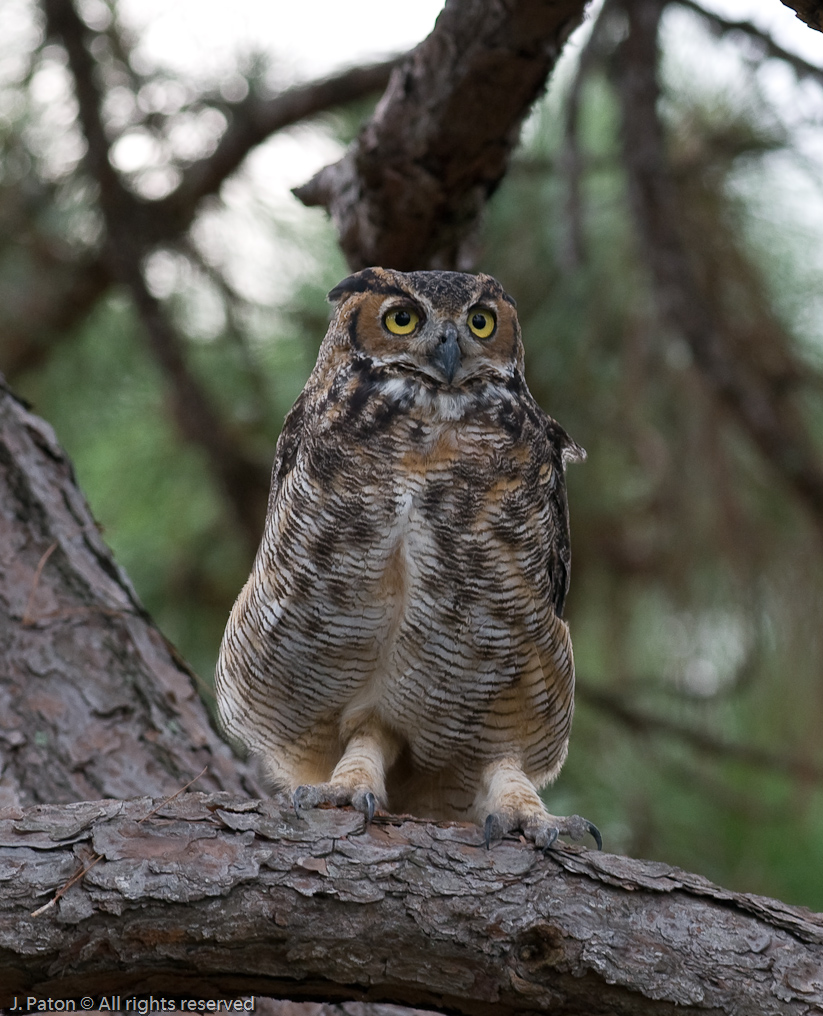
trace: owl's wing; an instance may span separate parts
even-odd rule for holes
[[[548,488],[551,532],[547,533],[548,564],[551,589],[551,597],[557,617],[562,618],[570,580],[571,553],[568,506],[565,476],[565,468],[568,462],[583,462],[587,456],[585,450],[573,440],[559,424],[550,417],[546,417],[546,435],[549,441],[552,464],[552,478]]]
[[[304,389],[286,417],[277,443],[272,471],[271,486],[268,509],[270,513],[285,479],[294,467],[307,424],[307,393]]]

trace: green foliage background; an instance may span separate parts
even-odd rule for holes
[[[588,462],[569,469],[574,565],[569,608],[581,690],[567,767],[546,797],[555,813],[582,813],[600,825],[607,849],[673,862],[727,885],[823,909],[823,691],[821,687],[822,550],[804,513],[706,388],[681,339],[660,327],[628,212],[618,138],[618,113],[605,72],[595,72],[585,86],[581,127],[584,261],[568,263],[568,181],[563,172],[563,99],[575,67],[572,53],[528,125],[515,163],[489,208],[478,242],[478,268],[496,275],[517,300],[527,348],[528,380],[538,400],[588,451]],[[56,428],[109,542],[160,626],[207,682],[228,611],[248,572],[249,558],[199,450],[181,443],[170,421],[164,384],[140,339],[140,325],[124,297],[108,296],[71,339],[55,346],[44,366],[14,379],[15,385]],[[823,363],[823,333],[810,307],[819,307],[818,235],[790,200],[803,170],[797,135],[759,87],[756,68],[736,62],[737,89],[712,87],[689,69],[694,52],[677,48],[668,30],[666,114],[686,229],[718,271],[718,296],[737,322],[759,321],[764,349],[791,352],[803,365],[808,414],[823,448],[819,366]],[[346,273],[330,223],[294,203],[260,206],[263,225],[293,268],[270,303],[231,298],[198,263],[180,253],[166,303],[189,343],[191,364],[235,427],[238,441],[262,461],[270,462],[280,425],[310,370],[327,320],[324,293]],[[313,129],[346,143],[369,110],[362,108],[324,117]],[[755,746],[772,760],[753,766],[726,745]],[[242,251],[228,251],[235,277],[243,274]],[[818,181],[805,180],[819,213]],[[615,695],[635,720],[608,707]],[[698,747],[690,731],[717,745]],[[709,47],[692,20],[689,31]]]

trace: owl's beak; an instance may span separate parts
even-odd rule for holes
[[[437,346],[430,355],[430,359],[433,364],[445,377],[450,384],[461,362],[461,352],[458,340],[458,333],[456,327],[449,323],[439,337]]]

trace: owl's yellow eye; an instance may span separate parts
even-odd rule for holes
[[[491,311],[484,308],[476,307],[470,310],[467,321],[470,330],[477,337],[483,339],[488,338],[494,332],[496,325],[496,320],[494,315]]]
[[[389,311],[384,318],[384,324],[388,331],[396,335],[407,335],[414,331],[419,321],[419,316],[416,311],[409,307],[402,307]]]

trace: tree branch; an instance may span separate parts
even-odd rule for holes
[[[254,147],[273,134],[327,110],[383,90],[400,57],[373,65],[349,69],[324,79],[299,85],[266,99],[252,93],[239,102],[225,104],[230,123],[214,153],[183,170],[181,184],[164,199],[149,201],[130,195],[134,213],[130,224],[134,242],[144,253],[160,243],[176,243],[195,218],[201,199],[217,192],[227,177],[235,170]],[[3,328],[4,342],[0,357],[0,367],[9,377],[39,364],[50,349],[54,339],[64,337],[76,323],[80,322],[114,281],[110,265],[103,253],[91,253],[78,260],[63,259],[41,243],[36,252],[45,277],[31,288],[31,297],[17,314],[4,309]],[[117,33],[110,29],[108,35],[114,40]]]
[[[480,828],[463,823],[439,824],[381,816],[366,830],[362,814],[340,808],[297,815],[276,803],[194,793],[165,805],[149,818],[153,801],[103,802],[7,811],[0,815],[0,869],[15,875],[0,884],[0,1005],[11,1006],[15,995],[72,996],[141,993],[176,997],[257,994],[296,998],[358,999],[430,1006],[481,1016],[536,1012],[671,1016],[705,1013],[807,1014],[823,1002],[823,918],[798,907],[722,889],[704,879],[657,862],[643,862],[573,847],[554,848],[546,857],[518,840],[503,840],[487,852]],[[104,857],[47,912],[30,917],[79,870],[90,851]]]
[[[430,36],[410,53],[394,73],[374,116],[342,161],[326,168],[294,193],[307,205],[322,205],[330,211],[340,234],[341,247],[353,269],[375,264],[408,270],[429,267],[468,267],[460,249],[505,172],[523,120],[542,90],[568,35],[582,19],[584,0],[522,0],[491,4],[478,0],[448,0]]]
[[[142,271],[142,260],[147,251],[141,227],[139,203],[123,184],[110,162],[110,147],[102,121],[102,97],[96,83],[94,63],[85,43],[86,30],[71,0],[43,0],[48,30],[65,44],[76,87],[81,122],[88,144],[86,164],[99,186],[99,200],[106,227],[104,257],[114,278],[128,289],[141,320],[151,353],[168,381],[173,416],[183,438],[204,448],[219,486],[253,553],[259,541],[268,495],[269,471],[244,456],[201,384],[187,366],[181,341],[158,300],[149,293]]]
[[[237,103],[227,103],[229,125],[213,153],[189,166],[183,173],[179,186],[165,198],[147,204],[150,209],[149,233],[153,244],[173,240],[189,227],[201,199],[217,192],[222,184],[238,167],[252,149],[275,133],[330,109],[347,104],[382,91],[402,58],[397,57],[377,64],[348,69],[330,77],[290,88],[267,100],[253,93]]]
[[[784,49],[775,42],[769,34],[748,21],[726,19],[715,12],[708,10],[693,0],[674,0],[678,5],[697,14],[708,23],[717,35],[736,33],[745,35],[755,43],[763,56],[778,59],[790,65],[795,72],[798,78],[810,78],[823,85],[823,68],[810,63],[799,56]]]
[[[784,5],[795,11],[799,19],[803,21],[810,27],[819,31],[823,31],[823,3],[819,0],[780,0]]]
[[[762,453],[810,511],[819,532],[823,535],[823,462],[784,384],[736,355],[697,280],[693,261],[700,253],[685,246],[678,224],[677,198],[665,149],[663,126],[658,116],[657,31],[664,0],[619,0],[628,17],[629,31],[612,64],[621,104],[624,163],[628,175],[630,203],[649,270],[661,319],[674,333],[682,335],[690,347],[696,364],[720,401],[727,406]]]
[[[590,705],[619,722],[634,733],[671,740],[675,738],[703,753],[717,758],[741,762],[746,765],[771,772],[787,775],[806,783],[811,782],[823,784],[823,768],[807,759],[781,755],[749,745],[730,742],[714,736],[706,731],[670,719],[657,713],[648,712],[636,706],[621,695],[578,682],[576,686],[576,699]]]

